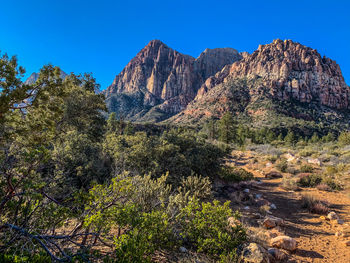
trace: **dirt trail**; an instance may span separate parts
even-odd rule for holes
[[[350,231],[350,199],[345,193],[339,192],[330,192],[320,191],[316,189],[303,189],[297,192],[291,191],[287,191],[280,187],[282,180],[281,178],[273,179],[264,178],[261,171],[252,169],[248,164],[249,156],[245,156],[241,154],[241,156],[233,161],[236,166],[240,166],[254,173],[262,182],[257,188],[252,190],[254,194],[258,193],[262,194],[265,199],[276,205],[277,209],[271,211],[273,215],[284,219],[286,224],[282,228],[283,232],[287,235],[297,240],[298,244],[298,248],[296,252],[291,254],[288,262],[324,262],[341,263],[343,262],[350,263],[350,247],[345,245],[343,241],[350,240],[350,237],[339,237],[334,234],[343,229]],[[346,224],[341,225],[337,224],[333,225],[328,221],[321,219],[319,215],[312,214],[301,208],[301,195],[307,193],[311,194],[319,199],[327,201],[330,205],[331,211],[335,211]]]

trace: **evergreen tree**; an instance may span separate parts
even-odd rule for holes
[[[235,130],[234,129],[234,123],[232,115],[230,112],[226,112],[218,122],[218,126],[219,140],[228,144],[229,143],[234,139]]]

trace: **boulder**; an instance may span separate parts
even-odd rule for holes
[[[274,227],[283,225],[284,223],[283,219],[277,217],[271,216],[266,216],[262,224],[267,228],[274,228]]]
[[[320,166],[321,165],[321,161],[317,158],[309,158],[308,161],[308,163],[313,164]]]
[[[265,178],[282,178],[283,176],[282,174],[276,171],[271,171],[265,174]]]
[[[295,156],[290,153],[285,154],[284,156],[287,160],[287,162],[291,162],[295,160]]]
[[[330,220],[338,220],[339,219],[338,215],[334,212],[333,211],[331,212],[327,215],[327,218]]]
[[[273,238],[271,241],[271,246],[278,248],[281,248],[290,251],[295,251],[297,247],[297,244],[296,240],[288,236],[280,236]]]
[[[272,255],[275,260],[279,261],[286,260],[288,256],[286,256],[288,255],[279,249],[275,248],[269,248],[268,251],[269,254]]]
[[[244,247],[244,248],[241,255],[241,262],[248,263],[268,263],[270,262],[267,250],[259,245],[255,243],[251,243]]]

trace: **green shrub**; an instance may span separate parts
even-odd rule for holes
[[[236,182],[252,180],[254,177],[254,175],[250,172],[242,168],[237,168],[225,166],[223,167],[222,167],[220,172],[219,174],[220,178],[221,178],[230,182]]]
[[[342,189],[342,185],[338,183],[330,176],[326,176],[326,178],[325,176],[322,182],[326,184],[333,190],[340,190]]]
[[[313,167],[309,165],[302,165],[300,168],[300,172],[305,173],[312,173],[313,171]]]
[[[170,225],[168,216],[166,213],[159,211],[153,211],[149,213],[143,213],[141,217],[137,219],[137,224],[130,230],[120,236],[115,238],[115,255],[118,262],[151,262],[151,256],[157,249],[170,248],[175,245],[175,241],[171,225]]]
[[[185,208],[183,208],[180,214],[182,225],[181,235],[183,238],[185,243],[200,252],[208,253],[213,256],[226,255],[233,251],[246,240],[246,232],[240,224],[233,226],[229,224],[228,219],[230,217],[239,218],[239,213],[233,213],[229,206],[231,202],[225,202],[222,206],[218,201],[203,203],[199,204],[198,200],[192,199]]]
[[[316,152],[310,149],[305,149],[301,151],[300,150],[299,155],[302,157],[308,157],[315,153]]]
[[[275,163],[277,161],[278,157],[279,156],[274,155],[270,156],[266,159],[272,163]]]
[[[341,133],[338,138],[338,143],[341,145],[349,145],[350,143],[350,133],[349,131],[345,131]]]
[[[282,187],[287,190],[291,190],[294,191],[298,190],[298,186],[297,179],[295,178],[288,177],[284,176],[282,180]]]
[[[303,176],[300,178],[298,184],[303,187],[314,187],[321,183],[322,181],[322,177],[320,175],[314,174],[310,174],[312,175]]]
[[[276,166],[277,169],[282,172],[286,172],[288,167],[288,164],[286,159],[284,158],[280,160],[280,161]]]

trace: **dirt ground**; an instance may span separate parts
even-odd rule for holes
[[[277,209],[271,210],[272,215],[284,219],[285,223],[281,230],[285,234],[297,240],[298,244],[298,249],[293,253],[289,253],[289,258],[287,262],[315,262],[350,263],[350,247],[344,244],[346,240],[350,240],[350,236],[336,236],[335,233],[339,231],[350,234],[350,200],[349,195],[344,192],[330,192],[322,191],[312,188],[303,188],[298,191],[288,191],[281,188],[282,179],[278,178],[268,179],[264,177],[264,171],[255,168],[251,161],[253,155],[243,152],[237,152],[233,160],[226,160],[230,163],[248,170],[261,180],[260,184],[250,190],[252,194],[262,194],[263,198],[276,205]],[[306,193],[311,194],[317,198],[328,202],[330,209],[338,214],[340,218],[345,221],[343,225],[337,224],[333,224],[316,214],[312,214],[301,207],[301,196]],[[258,208],[249,207],[248,211],[243,210],[244,217],[252,217],[259,212]]]

